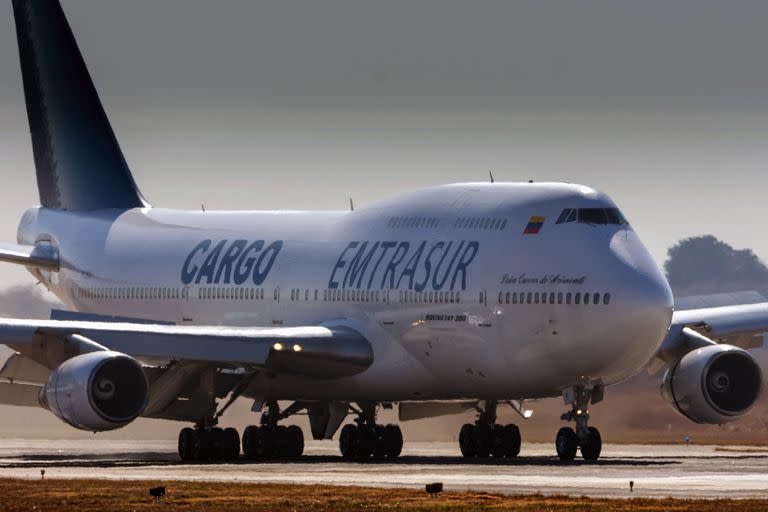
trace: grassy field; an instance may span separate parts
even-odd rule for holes
[[[0,479],[0,511],[145,511],[149,510],[210,511],[336,511],[363,510],[367,511],[502,510],[525,511],[689,511],[702,512],[732,510],[747,512],[768,510],[768,500],[717,500],[625,499],[621,500],[533,496],[510,496],[472,492],[446,492],[435,498],[426,495],[423,490],[361,488],[312,486],[214,483],[81,480],[28,480]],[[160,504],[155,504],[147,489],[157,485],[166,485],[167,493]]]

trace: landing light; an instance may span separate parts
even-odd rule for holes
[[[273,349],[277,351],[282,351],[284,348],[283,344],[278,342],[273,345]]]
[[[293,346],[293,351],[296,352],[300,352],[302,351],[302,347],[300,345],[296,344],[294,345]]]

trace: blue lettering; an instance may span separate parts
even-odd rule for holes
[[[354,242],[350,242],[348,246],[344,249],[339,257],[330,277],[329,282],[329,289],[334,289],[338,288],[338,282],[334,281],[334,278],[336,270],[343,268],[346,263],[343,259],[344,256],[347,251],[354,248],[358,246],[359,242],[355,241]]]
[[[283,244],[283,240],[278,240],[267,246],[259,257],[256,264],[253,277],[254,284],[259,285],[263,283],[271,269]],[[269,256],[269,259],[265,266],[262,266],[263,262]]]
[[[244,250],[242,252],[234,270],[234,280],[235,284],[240,285],[246,282],[253,269],[256,260],[256,256],[249,257],[249,254],[254,254],[259,252],[264,247],[264,240],[259,240],[252,243]]]
[[[411,257],[402,272],[397,283],[397,288],[400,288],[401,281],[407,276],[409,276],[408,289],[413,289],[413,283],[417,267],[426,245],[426,241],[423,241]]]
[[[185,261],[182,268],[181,279],[182,283],[186,285],[192,282],[199,268],[197,265],[190,269],[190,265],[195,255],[201,251],[204,253],[210,248],[211,240],[203,240],[190,252]]]
[[[475,241],[476,242],[469,242],[457,266],[454,272],[451,284],[451,290],[453,290],[459,273],[460,271],[462,276],[461,281],[461,289],[466,290],[466,269],[475,257],[479,248],[479,243]]]
[[[212,283],[218,260],[220,254],[227,241],[223,240],[216,245],[206,258],[196,278],[195,283],[199,284],[204,276],[206,279],[206,283]]]
[[[233,242],[227,250],[222,258],[215,276],[215,283],[221,283],[222,273],[224,278],[223,284],[229,284],[232,267],[232,265],[246,246],[247,242],[246,240],[241,239]]]
[[[425,289],[430,277],[432,265],[430,260],[434,251],[435,251],[444,247],[444,242],[439,242],[432,246],[427,255],[426,259],[424,263],[425,275],[423,281],[420,283],[416,282],[414,289],[415,291],[420,292]]]
[[[385,288],[385,284],[388,275],[390,276],[389,285],[390,290],[395,288],[394,281],[396,267],[404,258],[410,246],[409,242],[400,242],[396,249],[394,254],[385,271],[382,279],[381,288]]]

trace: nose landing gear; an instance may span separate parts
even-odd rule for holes
[[[561,461],[573,461],[579,449],[584,460],[591,461],[597,460],[601,454],[602,444],[601,435],[597,428],[588,426],[588,421],[590,416],[588,408],[590,403],[594,404],[602,400],[603,394],[603,385],[597,385],[592,388],[586,388],[582,386],[575,386],[564,391],[564,400],[571,405],[571,410],[561,415],[561,420],[568,421],[575,421],[576,429],[569,427],[564,427],[559,430],[556,437],[556,451]]]
[[[459,436],[459,444],[461,452],[464,457],[487,457],[491,455],[495,457],[515,457],[519,454],[521,446],[521,437],[519,429],[516,424],[502,425],[496,424],[496,414],[498,402],[494,400],[486,400],[484,409],[478,408],[479,416],[474,424],[463,424]]]

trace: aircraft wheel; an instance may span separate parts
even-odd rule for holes
[[[505,457],[508,449],[509,437],[506,427],[502,425],[494,425],[490,432],[491,449],[490,454],[493,456],[498,458]]]
[[[359,458],[367,458],[373,455],[376,445],[376,433],[374,428],[361,428],[359,427],[357,431],[358,439],[357,452],[356,456]]]
[[[514,424],[510,424],[503,427],[505,434],[505,457],[516,457],[519,455],[521,448],[521,434],[518,426]]]
[[[254,425],[250,425],[244,430],[242,438],[242,450],[245,457],[252,460],[262,458],[264,455],[264,442],[265,442],[263,429]]]
[[[230,461],[237,460],[240,454],[240,436],[236,429],[230,427],[223,430],[220,451],[220,455],[222,459]]]
[[[280,425],[268,430],[268,438],[271,442],[273,447],[273,455],[278,458],[283,459],[291,458],[292,454],[291,438],[288,432],[288,427]]]
[[[339,438],[340,451],[343,458],[347,459],[351,459],[357,456],[358,432],[358,427],[354,425],[348,424],[342,428]]]
[[[375,441],[375,447],[372,455],[376,458],[383,458],[387,453],[388,443],[387,430],[385,426],[381,425],[374,425]]]
[[[289,448],[289,454],[290,458],[297,459],[302,456],[304,449],[304,437],[302,429],[295,425],[287,426],[286,435]]]
[[[594,461],[598,459],[600,455],[602,446],[601,436],[597,428],[593,427],[588,427],[588,434],[581,444],[580,449],[583,458],[588,461]]]
[[[476,426],[472,439],[475,449],[476,456],[484,458],[489,456],[491,452],[493,441],[493,431],[491,428],[483,426]]]
[[[192,461],[200,459],[201,452],[200,451],[200,439],[195,429],[187,427],[180,431],[178,442],[178,451],[182,461]]]
[[[395,458],[401,455],[403,444],[403,438],[401,429],[398,425],[392,424],[387,424],[384,433],[385,447],[386,445],[385,455],[391,458]]]
[[[574,430],[569,427],[563,427],[558,432],[556,438],[556,448],[558,456],[561,461],[574,461],[578,447],[578,439]]]
[[[477,453],[474,442],[473,440],[477,429],[475,425],[471,424],[464,424],[460,430],[459,439],[459,443],[461,452],[464,457],[474,457]]]

